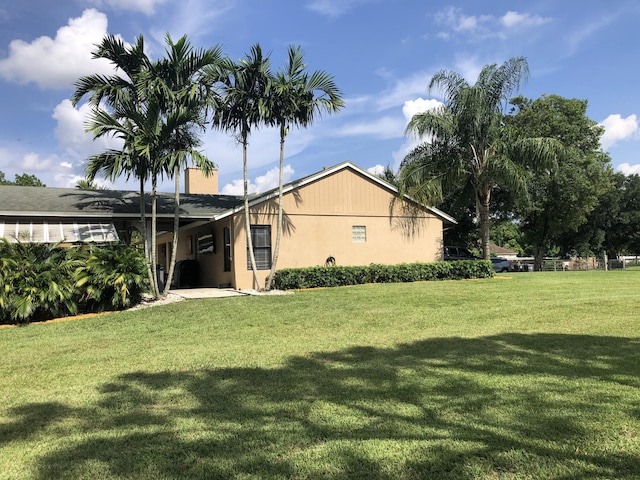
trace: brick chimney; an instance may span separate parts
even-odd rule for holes
[[[188,167],[185,171],[185,194],[218,194],[218,169],[213,169],[207,178],[200,169],[196,167]]]

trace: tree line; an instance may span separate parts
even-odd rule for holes
[[[540,269],[546,255],[603,254],[615,255],[640,251],[640,177],[613,172],[610,158],[599,145],[604,129],[586,116],[587,101],[546,94],[534,100],[514,95],[528,76],[528,65],[525,58],[517,56],[500,65],[487,65],[481,71],[475,84],[470,84],[456,72],[441,70],[430,80],[429,93],[436,91],[444,97],[441,107],[414,115],[407,128],[407,134],[417,136],[422,142],[405,157],[398,172],[387,171],[384,176],[397,185],[400,192],[424,203],[438,206],[458,220],[459,224],[445,233],[445,243],[464,245],[481,250],[485,259],[489,258],[491,237],[499,244],[535,258],[536,269]]]

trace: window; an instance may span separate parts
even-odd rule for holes
[[[271,225],[251,225],[251,236],[256,264],[258,270],[267,270],[271,268]],[[247,248],[247,269],[251,271],[251,263],[248,245]]]
[[[352,226],[352,241],[355,243],[365,243],[366,241],[366,226]]]
[[[212,254],[216,252],[215,242],[215,238],[213,232],[203,232],[198,235],[197,240],[197,251],[198,255]]]
[[[231,254],[231,245],[230,230],[228,227],[224,227],[223,230],[224,254],[224,271],[227,272],[231,271],[231,263],[232,259]]]

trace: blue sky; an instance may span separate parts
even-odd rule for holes
[[[231,59],[240,59],[255,42],[270,54],[274,70],[283,65],[288,45],[301,45],[310,70],[323,70],[333,75],[346,100],[346,107],[337,115],[322,117],[306,130],[293,130],[286,139],[286,178],[298,178],[347,160],[373,172],[387,165],[395,169],[415,140],[405,138],[404,130],[411,115],[439,101],[426,93],[430,76],[442,69],[456,70],[473,83],[481,67],[517,56],[527,57],[531,78],[518,92],[532,99],[549,94],[589,100],[588,116],[606,127],[601,146],[610,153],[615,170],[640,174],[640,87],[640,53],[637,30],[640,19],[640,4],[635,0],[538,0],[520,1],[314,0],[267,1],[231,0],[25,0],[21,2],[0,1],[0,169],[9,180],[24,172],[36,175],[49,186],[73,186],[83,175],[84,159],[110,145],[108,141],[94,142],[82,129],[87,106],[72,107],[69,101],[73,83],[80,75],[111,71],[109,66],[91,59],[92,48],[107,33],[121,36],[128,43],[142,33],[152,59],[162,55],[167,31],[176,39],[186,33],[194,46],[209,47],[219,44]],[[221,192],[241,193],[241,151],[228,134],[208,131],[204,136],[203,152],[219,166]],[[254,190],[263,191],[275,185],[279,150],[277,131],[262,129],[251,136],[249,155],[250,178]],[[138,188],[120,181],[112,188]],[[162,187],[170,192],[173,183],[166,182]]]

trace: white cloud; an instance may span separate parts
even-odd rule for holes
[[[408,123],[415,114],[437,109],[443,106],[442,102],[432,99],[428,99],[419,98],[405,102],[402,109],[405,121],[405,128]],[[393,171],[397,171],[402,161],[409,152],[427,139],[422,138],[416,138],[412,136],[407,136],[404,143],[399,147],[401,148],[391,153],[394,160],[392,168]]]
[[[436,24],[441,25],[455,33],[467,35],[469,41],[479,41],[491,38],[505,38],[509,35],[522,32],[526,28],[538,27],[551,21],[551,18],[528,13],[524,13],[513,11],[507,11],[503,16],[499,17],[492,15],[466,15],[461,8],[449,6],[433,15]],[[437,33],[437,37],[447,41],[453,37],[449,31],[441,31]]]
[[[184,35],[188,36],[189,40],[194,44],[199,37],[208,35],[211,31],[216,29],[217,20],[229,10],[235,6],[235,2],[231,0],[182,0],[169,2],[168,7],[161,17],[161,22],[152,29],[151,36],[158,45],[153,48],[164,52],[166,32],[170,33],[174,41]]]
[[[166,3],[166,0],[88,0],[88,3],[96,6],[100,8],[104,6],[109,6],[115,10],[141,12],[152,16],[155,12],[155,6]]]
[[[626,175],[639,174],[640,176],[640,164],[631,165],[628,163],[623,163],[617,166],[618,170]]]
[[[616,144],[618,141],[631,139],[637,136],[639,132],[638,121],[635,114],[630,115],[624,119],[620,114],[612,114],[599,124],[606,129],[600,140],[602,148],[606,150]]]
[[[336,130],[336,136],[344,137],[353,136],[373,136],[380,139],[388,139],[401,137],[404,133],[405,125],[401,119],[387,116],[370,121],[365,121],[356,123],[346,124]]]
[[[25,155],[24,155],[20,163],[21,167],[24,171],[29,172],[35,171],[37,172],[50,170],[52,167],[58,163],[58,159],[55,155],[44,158],[41,158],[39,154],[31,152]]]
[[[502,25],[508,28],[519,28],[537,26],[545,24],[553,20],[548,17],[544,17],[527,13],[521,13],[513,11],[508,11],[505,15],[501,17],[500,22]]]
[[[332,18],[336,18],[361,5],[364,5],[376,0],[314,0],[307,3],[306,8],[322,15]]]
[[[381,176],[384,174],[386,167],[383,166],[379,164],[376,165],[367,169],[368,172],[372,174],[377,176]]]
[[[414,115],[428,111],[432,110],[436,110],[443,107],[443,103],[437,100],[433,99],[427,99],[420,98],[408,101],[404,103],[402,110],[405,119],[407,123],[412,119]]]
[[[94,140],[91,134],[85,132],[84,127],[87,118],[91,111],[91,107],[87,104],[83,104],[79,108],[75,108],[67,98],[55,107],[52,117],[57,121],[57,125],[55,129],[55,135],[59,144],[73,160],[82,161],[88,157],[111,148],[116,149],[121,148],[122,142],[120,139],[109,137],[104,137]]]
[[[248,189],[249,193],[262,193],[277,187],[279,182],[279,170],[277,167],[269,170],[263,175],[256,177],[254,181],[249,180]],[[235,179],[230,183],[225,185],[221,190],[221,194],[228,195],[243,195],[243,179]],[[285,165],[283,172],[283,183],[287,183],[292,177],[295,172],[291,165]]]
[[[84,11],[81,17],[70,19],[67,25],[58,30],[54,39],[44,36],[38,38],[30,43],[14,39],[9,46],[9,54],[7,58],[0,60],[0,76],[8,81],[23,84],[33,82],[42,89],[57,88],[69,88],[80,76],[96,73],[113,74],[113,66],[105,59],[91,59],[91,53],[107,32],[107,16],[93,8]]]

